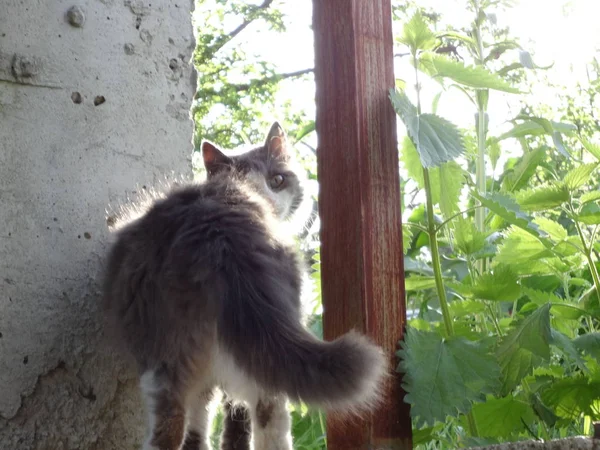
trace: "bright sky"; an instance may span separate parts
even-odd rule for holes
[[[556,83],[573,87],[578,80],[584,80],[586,75],[585,67],[600,48],[600,0],[517,0],[514,7],[506,11],[497,11],[497,26],[502,27],[509,26],[513,35],[520,38],[522,45],[532,53],[537,64],[542,66],[555,63],[550,73]],[[310,0],[279,1],[287,17],[288,33],[273,40],[273,34],[257,28],[251,31],[258,31],[252,38],[252,43],[259,52],[274,62],[285,72],[311,67],[313,63],[313,38],[310,26],[312,15]],[[429,6],[440,12],[448,22],[466,26],[472,19],[471,14],[463,9],[467,0],[421,0],[422,6]],[[472,125],[473,112],[468,103],[464,103],[464,108],[457,108],[463,101],[462,96],[449,94],[441,101],[438,113],[451,119],[459,125],[468,126]],[[314,107],[312,103],[312,86],[308,82],[304,87],[296,82],[286,84],[281,96],[297,99],[299,103],[309,109]],[[507,118],[507,108],[505,96],[499,94],[490,105],[491,129]],[[533,97],[551,104],[554,99],[542,89],[538,88],[533,91]],[[398,77],[413,72],[402,68],[400,62],[396,68]]]
[[[515,0],[512,9],[495,11],[498,27],[510,27],[512,36],[519,38],[522,46],[532,54],[534,62],[540,66],[555,65],[546,73],[554,83],[573,90],[577,82],[586,80],[586,66],[600,50],[600,0]],[[314,66],[313,34],[311,29],[312,15],[312,0],[276,0],[275,4],[284,12],[287,32],[282,34],[268,30],[260,20],[248,27],[239,37],[247,42],[246,50],[274,63],[281,72],[290,72]],[[451,89],[441,97],[437,113],[462,127],[469,128],[474,126],[474,108],[460,92]],[[489,102],[490,134],[497,135],[511,127],[505,121],[519,112],[515,95],[493,92]],[[458,27],[467,26],[472,20],[471,13],[464,8],[468,0],[420,0],[420,4],[438,11],[446,21]],[[282,100],[291,98],[295,107],[303,108],[310,113],[314,110],[314,85],[312,81],[287,80],[283,83],[280,95]],[[540,103],[553,107],[560,99],[560,92],[552,91],[540,82],[527,97],[528,104]],[[396,76],[414,84],[409,58],[396,58]],[[433,83],[423,83],[422,98],[425,112],[440,87]],[[235,28],[239,22],[233,21],[227,28]],[[210,8],[210,1],[204,1],[204,8]],[[514,51],[514,60],[518,62],[518,51]],[[510,146],[505,146],[503,151],[510,150]],[[235,39],[230,45],[238,45]],[[251,0],[255,5],[260,0]]]

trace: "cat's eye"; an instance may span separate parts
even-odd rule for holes
[[[278,175],[274,175],[269,181],[269,184],[272,189],[276,189],[281,187],[284,181],[284,176],[280,174],[276,174]]]

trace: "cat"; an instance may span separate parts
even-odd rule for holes
[[[218,388],[226,393],[224,430],[221,439],[221,449],[292,450],[290,419],[287,407],[288,400],[325,408],[329,413],[360,414],[372,410],[381,399],[381,383],[388,370],[383,351],[364,336],[353,331],[331,342],[320,341],[302,325],[300,305],[302,262],[293,242],[285,232],[286,224],[299,207],[303,197],[302,183],[294,167],[293,151],[281,126],[275,121],[264,144],[244,153],[228,154],[206,140],[200,145],[207,176],[205,182],[180,186],[154,202],[144,214],[119,229],[108,256],[103,297],[104,310],[125,348],[136,359],[149,420],[144,450],[208,450],[208,405]]]

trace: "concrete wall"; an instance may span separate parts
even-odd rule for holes
[[[192,126],[188,113],[195,87],[195,75],[189,64],[194,45],[190,15],[192,0],[1,0],[0,11],[0,449],[130,449],[140,441],[144,420],[135,374],[131,367],[114,354],[102,338],[102,323],[98,313],[100,271],[109,238],[105,211],[109,203],[120,202],[139,185],[151,183],[167,172],[185,173],[190,170]]]

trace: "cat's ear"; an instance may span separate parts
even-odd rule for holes
[[[284,158],[290,156],[290,148],[287,139],[286,134],[283,129],[278,122],[274,122],[271,127],[266,139],[265,145],[271,157],[278,158]]]
[[[232,165],[232,160],[227,156],[215,145],[208,141],[203,141],[201,147],[204,165],[209,175],[211,175],[217,172],[221,169],[228,167]]]

